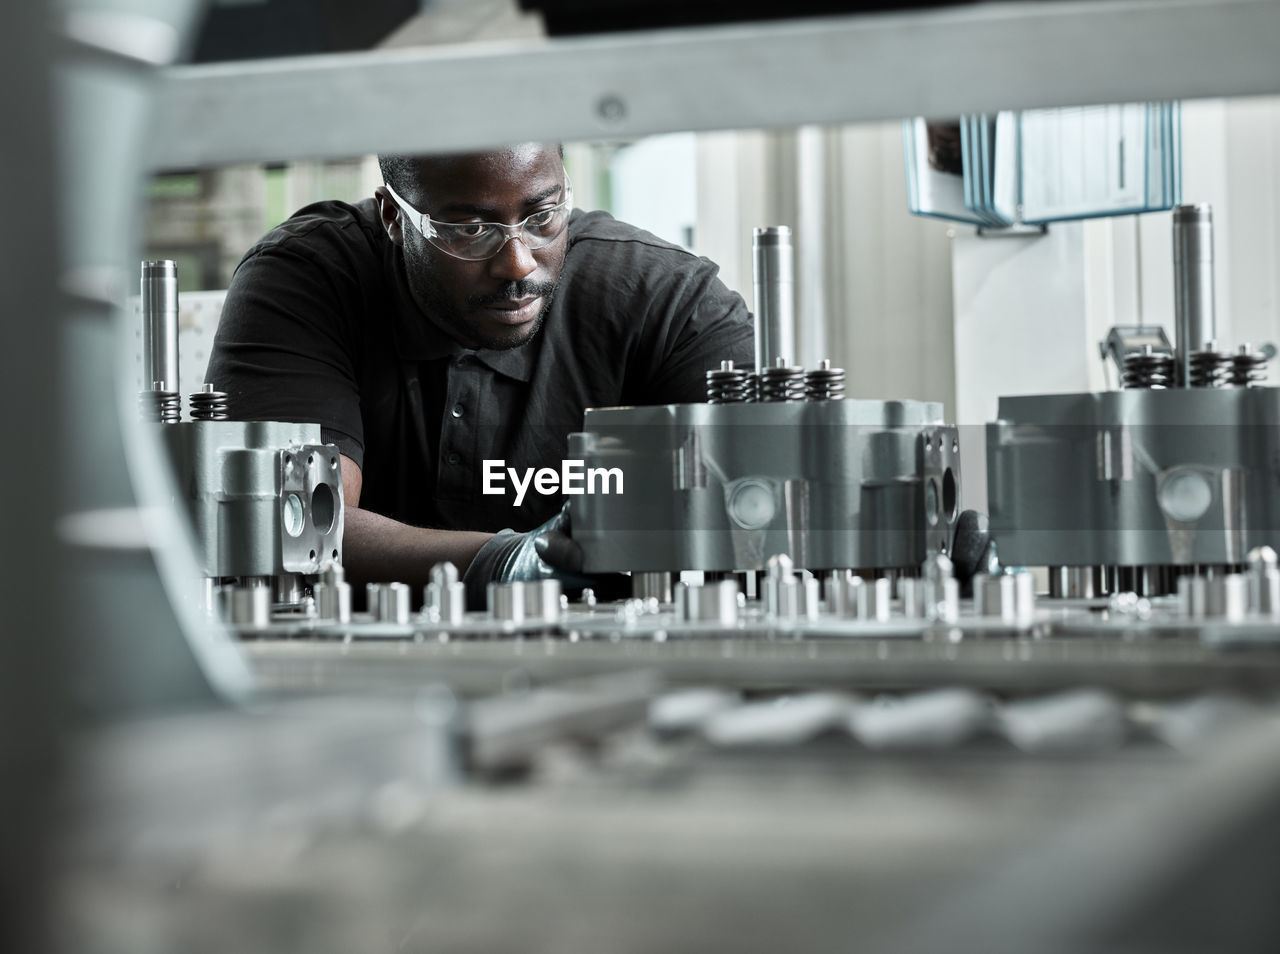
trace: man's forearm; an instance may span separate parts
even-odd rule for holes
[[[477,552],[492,535],[488,533],[427,529],[411,527],[370,511],[348,506],[344,508],[343,559],[347,577],[353,583],[401,581],[415,587],[424,585],[429,579],[430,568],[435,564],[448,560],[456,565],[460,573],[464,573]]]

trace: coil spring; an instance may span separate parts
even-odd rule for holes
[[[807,372],[805,376],[805,400],[813,401],[843,400],[845,388],[845,370],[831,367],[830,359],[823,359],[817,369]]]
[[[190,415],[192,420],[201,421],[225,420],[229,418],[228,400],[226,392],[214,391],[211,385],[206,384],[202,391],[189,394]]]
[[[1142,352],[1136,352],[1125,355],[1122,382],[1122,387],[1126,389],[1165,389],[1173,386],[1175,365],[1173,355],[1166,353],[1156,352],[1148,344]]]
[[[1231,357],[1231,368],[1229,378],[1229,384],[1234,387],[1253,387],[1258,382],[1266,378],[1266,371],[1267,357],[1259,352],[1252,352],[1248,343],[1240,346],[1239,352]]]
[[[768,403],[787,402],[801,402],[805,400],[806,390],[806,376],[803,368],[787,366],[784,358],[779,357],[775,366],[762,369],[759,373],[759,401]]]
[[[158,389],[139,392],[139,408],[141,419],[145,421],[168,424],[180,422],[181,416],[181,399],[178,392]]]
[[[1234,355],[1216,351],[1211,341],[1209,347],[1204,350],[1190,352],[1190,386],[1200,388],[1220,388],[1229,381],[1232,372]]]
[[[756,377],[749,370],[736,368],[731,360],[721,361],[721,368],[706,371],[706,390],[707,402],[711,404],[733,404],[754,402],[756,398]]]

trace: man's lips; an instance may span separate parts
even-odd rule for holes
[[[533,296],[519,299],[498,301],[486,304],[482,309],[490,314],[498,321],[506,324],[517,325],[533,320],[538,315],[543,300],[541,296]]]

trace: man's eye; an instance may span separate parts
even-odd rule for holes
[[[556,213],[556,209],[548,209],[533,214],[527,220],[528,224],[535,227],[544,227],[552,223]]]
[[[487,227],[482,223],[465,223],[461,224],[451,224],[450,228],[457,237],[463,239],[473,239],[478,238],[485,233]]]

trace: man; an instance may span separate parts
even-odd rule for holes
[[[475,606],[488,580],[527,578],[547,572],[546,561],[572,571],[581,555],[557,532],[569,529],[561,499],[528,492],[522,501],[482,493],[483,460],[502,460],[508,468],[560,467],[569,433],[581,429],[586,407],[701,401],[706,371],[727,358],[746,365],[753,361],[752,326],[744,302],[717,279],[715,265],[601,213],[572,212],[572,192],[559,147],[533,144],[478,155],[379,159],[386,184],[371,199],[352,205],[326,201],[303,209],[249,251],[232,280],[206,378],[228,394],[234,418],[315,422],[340,449],[345,504],[344,561],[352,581],[396,580],[421,585],[432,565],[446,559],[467,571],[469,599]]]

